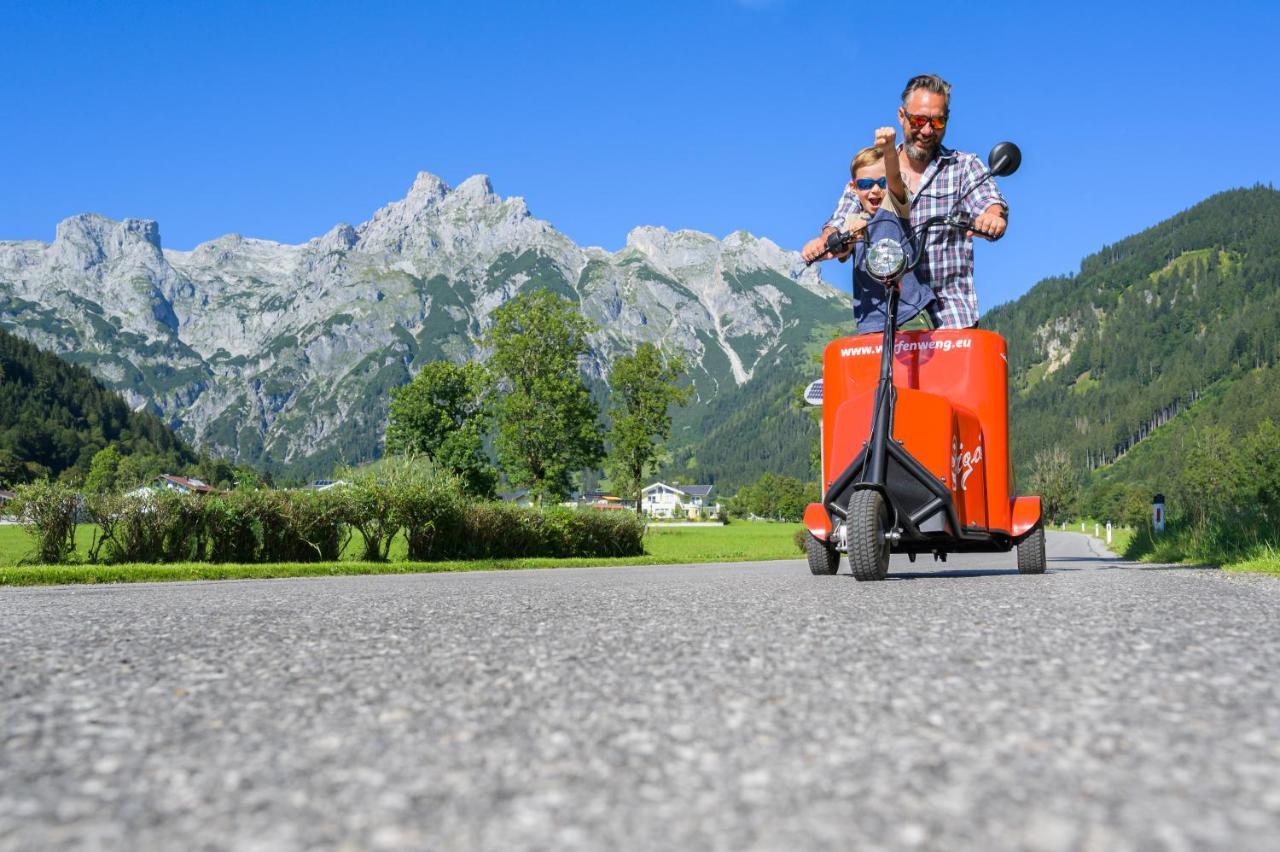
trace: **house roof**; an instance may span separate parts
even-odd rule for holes
[[[11,491],[3,489],[0,489],[0,500],[8,500],[12,499],[16,496],[16,492]]]
[[[600,500],[613,501],[622,499],[609,492],[599,490],[595,490],[573,495],[573,499],[584,501]]]
[[[308,484],[301,486],[300,490],[306,490],[325,491],[337,487],[345,486],[348,484],[345,480],[339,479],[318,479]]]
[[[501,500],[511,502],[515,502],[528,496],[530,492],[529,488],[511,492],[500,492],[498,495]]]
[[[202,481],[197,479],[190,478],[166,474],[161,474],[158,478],[190,491],[205,493],[213,492],[215,489]]]
[[[660,482],[656,482],[642,489],[644,494],[656,488],[663,487],[686,495],[692,497],[706,497],[714,487],[713,485],[671,485]]]

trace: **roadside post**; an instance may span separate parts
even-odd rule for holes
[[[1153,528],[1155,532],[1163,532],[1165,528],[1165,499],[1163,494],[1157,493],[1153,499]]]
[[[1112,542],[1112,525],[1109,520],[1106,525],[1106,541],[1109,546]]]

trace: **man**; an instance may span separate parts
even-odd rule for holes
[[[950,213],[957,200],[987,174],[978,156],[949,149],[942,145],[949,114],[950,84],[935,75],[923,75],[912,78],[906,85],[898,113],[905,141],[897,148],[901,172],[911,198],[911,220],[914,227],[933,216]],[[934,318],[940,328],[968,328],[978,324],[978,305],[973,279],[973,234],[997,240],[1007,228],[1007,204],[992,179],[966,197],[960,208],[974,216],[974,230],[963,234],[952,228],[931,228],[924,246],[924,256],[915,273],[919,280],[933,289],[938,298]],[[847,217],[861,210],[854,187],[848,186],[819,236],[805,245],[801,256],[811,261],[825,254],[827,236],[841,229]]]

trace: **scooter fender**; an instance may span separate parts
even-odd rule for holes
[[[803,522],[809,533],[822,542],[828,540],[832,531],[832,525],[828,514],[822,503],[811,503],[806,507],[803,517]]]
[[[1017,544],[1040,525],[1042,516],[1042,505],[1040,496],[1021,496],[1014,499],[1011,506],[1012,526],[1011,534]]]

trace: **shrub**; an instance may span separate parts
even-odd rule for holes
[[[793,536],[793,540],[798,550],[802,553],[807,553],[807,544],[810,534],[807,528],[803,528],[796,530]]]
[[[363,558],[368,561],[386,561],[392,541],[400,528],[394,509],[394,504],[388,489],[364,476],[349,485],[344,491],[347,504],[346,521],[361,534],[364,545]]]
[[[340,556],[350,535],[345,519],[346,515],[346,501],[340,491],[319,492],[287,492],[280,508],[289,536],[281,544],[286,547],[292,561],[336,561]]]
[[[590,510],[554,509],[548,511],[547,519],[555,535],[552,544],[554,555],[569,557],[606,557],[643,554],[644,522],[630,512]]]
[[[453,474],[423,467],[398,478],[393,487],[393,518],[404,531],[408,547],[408,558],[412,560],[440,559],[460,549],[463,532],[463,481]]]
[[[205,504],[204,523],[209,542],[208,559],[213,562],[233,562],[244,563],[257,561],[260,550],[261,526],[252,492],[236,491],[231,493],[208,496]]]
[[[84,506],[84,510],[90,523],[94,524],[96,528],[88,552],[89,562],[99,562],[104,547],[109,541],[114,541],[123,511],[128,498],[116,493],[104,492],[86,495]]]
[[[259,534],[258,549],[255,562],[271,562],[315,561],[315,550],[308,545],[304,537],[294,524],[293,494],[268,490],[243,490],[235,493],[241,494],[252,512],[256,522],[255,526]]]
[[[643,553],[644,521],[633,513],[552,507],[544,509],[524,508],[502,503],[468,505],[464,510],[460,551],[454,555],[466,558],[597,557],[639,555]]]
[[[106,544],[108,560],[114,562],[159,562],[162,550],[161,541],[157,533],[155,519],[155,495],[148,493],[125,498],[121,501],[115,532]]]
[[[35,539],[36,545],[32,558],[39,563],[54,564],[68,561],[75,550],[75,533],[79,499],[75,492],[64,484],[40,481],[18,486],[12,512],[21,520],[24,530]]]
[[[183,494],[176,492],[162,492],[156,495],[156,507],[155,518],[160,539],[162,562],[172,562],[203,561],[206,557],[206,527],[204,521],[204,496],[196,494]]]
[[[204,560],[209,536],[204,521],[202,499],[199,495],[185,495],[174,492],[154,492],[135,496],[121,496],[114,504],[108,503],[114,515],[113,530],[104,543],[108,560],[114,562],[177,562]]]
[[[480,503],[466,506],[463,517],[462,534],[452,555],[461,558],[495,558],[500,556],[515,558],[544,554],[547,547],[545,528],[538,521],[538,510],[523,508],[507,503]]]

